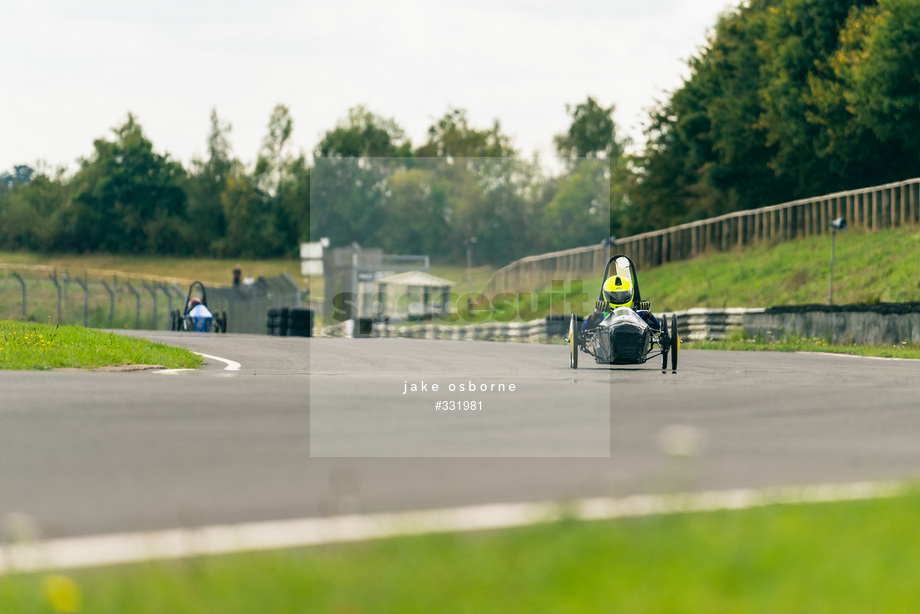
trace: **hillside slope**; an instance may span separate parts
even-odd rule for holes
[[[653,300],[653,309],[657,311],[681,310],[696,307],[757,307],[828,302],[831,236],[825,235],[773,245],[760,245],[723,253],[712,253],[689,261],[674,263],[639,273],[643,297]],[[834,278],[834,304],[919,301],[920,297],[920,227],[914,225],[873,233],[861,230],[837,233]]]

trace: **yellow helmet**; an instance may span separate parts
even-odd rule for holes
[[[603,286],[603,294],[605,299],[612,309],[617,307],[628,306],[633,302],[633,287],[631,281],[627,278],[620,275],[610,277],[606,280]]]

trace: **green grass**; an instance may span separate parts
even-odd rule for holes
[[[654,312],[672,312],[698,307],[722,308],[731,307],[754,308],[815,303],[826,304],[828,300],[831,241],[830,236],[825,235],[776,244],[760,244],[723,252],[710,252],[693,259],[638,271],[643,299],[651,300]],[[920,301],[920,226],[910,225],[873,233],[861,229],[838,233],[834,277],[834,304],[865,304]],[[580,303],[592,309],[602,280],[602,270],[581,280],[583,292],[577,292],[576,282],[570,281],[556,289],[566,291],[564,311],[577,310]],[[549,301],[543,299],[539,308],[531,314],[541,318],[549,312]],[[549,287],[536,289],[537,294],[548,294]]]
[[[59,368],[94,368],[125,365],[160,365],[170,368],[198,368],[203,361],[201,357],[185,349],[75,326],[62,326],[4,321],[0,320],[0,369],[23,370],[39,370]]]
[[[244,276],[257,277],[261,274],[269,277],[285,273],[298,281],[302,280],[299,259],[248,260],[115,255],[98,254],[84,255],[59,254],[54,255],[20,252],[0,252],[0,264],[21,265],[37,265],[55,267],[61,273],[68,271],[71,276],[83,277],[83,271],[92,271],[91,278],[102,275],[127,274],[165,278],[187,285],[196,280],[211,285],[230,285],[232,281],[232,271],[235,264],[240,264]]]
[[[920,347],[906,342],[894,346],[878,345],[832,344],[823,339],[791,336],[778,340],[765,340],[759,337],[751,338],[740,331],[724,340],[716,341],[682,341],[682,347],[689,349],[747,351],[812,352],[825,352],[860,356],[907,359],[920,359]]]
[[[430,274],[450,280],[457,284],[451,289],[454,293],[462,295],[468,293],[468,289],[471,288],[473,293],[481,292],[494,275],[496,269],[491,266],[483,266],[473,267],[470,272],[468,284],[467,270],[465,266],[459,265],[432,264],[430,268]]]
[[[763,307],[812,303],[827,304],[832,239],[826,235],[772,245],[764,244],[722,253],[713,253],[693,259],[639,272],[643,296],[653,300],[653,308],[662,311],[673,311],[699,307]],[[835,304],[920,301],[920,228],[912,225],[873,233],[863,230],[853,230],[837,234],[834,279],[834,300]]]
[[[826,235],[783,243],[755,245],[729,251],[708,253],[693,259],[638,271],[643,300],[651,300],[653,313],[672,312],[699,307],[721,308],[732,307],[754,308],[814,303],[827,304],[830,263],[830,237]],[[873,233],[861,229],[838,233],[835,265],[834,304],[866,304],[920,301],[920,227],[912,225]],[[511,309],[489,308],[488,302],[481,302],[479,317],[462,319],[476,321],[525,319],[538,319],[550,314],[589,313],[593,308],[601,282],[601,270],[595,276],[587,276],[582,280],[570,280],[553,288],[543,287],[531,293],[518,293]],[[781,349],[778,345],[769,348],[764,344],[756,349]],[[890,352],[892,348],[882,348],[871,352]]]
[[[396,538],[345,545],[76,571],[67,574],[79,589],[83,613],[241,614],[255,612],[427,613],[554,612],[660,613],[910,612],[920,600],[920,584],[916,581],[920,560],[920,535],[915,528],[920,496],[912,494],[890,499],[827,504],[779,505],[742,511],[711,512],[598,522],[567,521],[503,531]],[[43,574],[0,576],[0,612],[52,613]]]

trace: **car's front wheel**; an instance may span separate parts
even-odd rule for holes
[[[659,335],[659,345],[661,349],[662,363],[662,369],[663,371],[667,369],[668,363],[669,350],[671,345],[671,340],[668,334],[667,319],[662,316],[661,325],[661,329]]]
[[[579,337],[579,329],[576,315],[571,313],[569,332],[570,366],[573,369],[577,369],[578,365]]]
[[[670,340],[671,350],[671,363],[672,371],[676,372],[677,368],[680,343],[678,328],[677,315],[672,315],[671,325],[672,329]]]

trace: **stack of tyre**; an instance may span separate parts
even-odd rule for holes
[[[268,310],[267,317],[267,330],[269,335],[278,336],[289,336],[312,337],[314,321],[314,313],[312,309],[298,308],[273,308]]]

